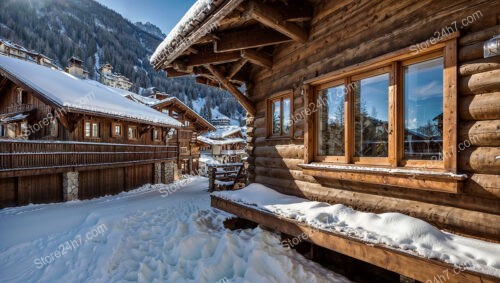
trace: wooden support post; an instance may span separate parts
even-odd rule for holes
[[[242,59],[234,63],[229,72],[227,76],[229,78],[227,79],[232,79],[243,67],[248,61],[247,59]]]
[[[216,180],[215,172],[215,168],[214,166],[210,166],[208,167],[209,183],[209,191],[212,192],[214,191],[215,187],[215,178]]]
[[[206,67],[218,80],[228,91],[230,91],[245,109],[247,112],[253,116],[256,114],[256,111],[254,103],[246,96],[242,93],[225,77],[222,74],[215,66],[211,65],[207,65]]]

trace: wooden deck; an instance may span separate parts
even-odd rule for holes
[[[0,140],[0,177],[9,177],[46,174],[68,171],[68,167],[78,171],[91,170],[152,163],[156,161],[175,160],[177,157],[177,147],[173,146],[139,145],[117,144],[47,141],[22,141]]]
[[[383,245],[376,245],[369,243],[340,234],[316,229],[305,224],[297,221],[281,217],[277,215],[261,211],[251,207],[212,196],[211,199],[211,206],[278,231],[296,237],[304,233],[309,236],[307,241],[330,250],[343,254],[400,274],[423,282],[434,282],[435,278],[439,278],[443,282],[461,282],[465,283],[486,282],[500,282],[500,278],[498,278],[468,270],[456,272],[457,268],[453,265],[442,262],[436,260],[432,260],[399,251]]]

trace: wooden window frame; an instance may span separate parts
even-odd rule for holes
[[[284,91],[276,93],[267,98],[266,105],[266,135],[267,139],[291,139],[293,136],[293,132],[294,124],[292,120],[294,108],[293,105],[294,102],[293,97],[293,91],[289,90]],[[288,134],[283,134],[283,99],[290,99],[290,129]],[[273,134],[273,116],[272,107],[274,102],[280,100],[280,135]]]
[[[122,124],[117,122],[113,122],[112,125],[111,132],[111,136],[115,138],[119,138],[123,137],[123,126]],[[120,134],[118,135],[115,130],[116,126],[119,126],[120,128]]]
[[[304,83],[305,96],[304,103],[308,105],[317,101],[319,91],[332,86],[337,86],[341,81],[346,87],[352,81],[368,77],[379,70],[386,70],[389,74],[389,103],[388,107],[389,129],[389,135],[388,139],[389,147],[387,158],[370,157],[358,158],[354,157],[354,143],[348,141],[354,141],[354,129],[352,125],[354,116],[353,95],[349,86],[345,98],[345,146],[345,156],[318,156],[317,151],[318,135],[318,123],[317,119],[318,113],[314,113],[313,117],[306,118],[305,133],[305,163],[315,162],[330,162],[348,165],[381,165],[387,167],[400,167],[413,168],[417,167],[425,171],[439,171],[457,173],[457,156],[456,152],[457,140],[457,101],[458,97],[457,84],[457,33],[450,36],[431,46],[426,50],[416,54],[409,48],[390,53],[367,61],[308,81]],[[433,59],[443,57],[443,160],[434,162],[430,160],[404,159],[404,118],[403,67],[409,65]],[[447,154],[449,149],[454,154]]]
[[[92,120],[85,120],[83,126],[83,135],[85,139],[100,139],[100,134],[101,130],[100,127],[100,123]],[[91,135],[87,135],[87,133],[86,128],[88,124],[90,126],[90,130],[89,134]],[[94,134],[94,125],[97,125],[98,129],[97,131],[97,135]]]
[[[136,126],[128,126],[127,129],[127,136],[128,140],[138,140],[139,137],[138,132],[138,127]],[[130,129],[133,129],[133,133],[134,133],[133,137],[130,137],[129,133]]]

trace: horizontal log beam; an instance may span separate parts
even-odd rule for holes
[[[500,69],[500,56],[494,56],[496,57],[484,58],[483,58],[476,60],[465,62],[462,63],[459,68],[459,74],[462,76],[468,76],[479,73]]]
[[[306,30],[302,27],[294,23],[287,22],[282,15],[279,10],[273,7],[266,4],[255,2],[257,1],[250,1],[247,7],[247,11],[248,15],[254,19],[262,24],[271,28],[285,35],[294,40],[302,43],[306,42],[308,38],[308,34]]]
[[[500,119],[500,92],[495,92],[493,93],[489,93],[481,94],[470,96],[466,96],[460,99],[459,104],[459,114],[461,119],[466,120],[489,120]]]
[[[192,74],[188,72],[184,72],[176,70],[173,68],[169,68],[165,69],[167,76],[168,77],[170,78],[179,77],[191,75]]]
[[[493,92],[500,91],[500,69],[497,70],[474,74],[470,76],[464,77],[460,79],[459,90],[463,94],[477,94],[489,92]]]
[[[252,50],[242,50],[241,53],[241,57],[248,60],[250,62],[259,66],[266,68],[271,69],[273,64],[273,61],[271,56],[264,53]]]
[[[459,153],[459,169],[470,172],[485,174],[498,174],[500,171],[500,158],[495,158],[500,156],[500,147],[469,147]]]
[[[268,28],[264,29],[254,29],[242,30],[218,35],[219,40],[215,41],[214,46],[214,52],[225,52],[245,49],[262,47],[272,45],[293,41],[290,38],[280,33]]]
[[[241,54],[237,51],[233,51],[235,52],[219,53],[208,52],[195,54],[186,57],[186,67],[200,66],[210,64],[220,64],[232,62],[237,61],[241,58]]]
[[[481,146],[500,147],[500,120],[484,120],[486,121],[466,122],[461,124],[459,132],[459,141],[462,141],[462,144],[466,145],[469,143],[475,146]]]
[[[237,100],[249,114],[254,115],[255,115],[256,111],[254,103],[237,88],[225,77],[223,75],[215,66],[211,65],[207,65],[206,67],[217,79]]]

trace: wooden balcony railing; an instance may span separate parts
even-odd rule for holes
[[[173,146],[139,145],[95,143],[50,141],[24,141],[0,140],[0,173],[4,172],[19,170],[41,170],[53,168],[75,167],[76,170],[83,167],[95,167],[100,166],[114,167],[112,165],[155,162],[157,160],[173,160],[177,158],[177,147]]]
[[[29,104],[19,104],[21,105],[16,105],[7,107],[2,109],[0,109],[0,115],[11,114],[21,113],[30,111],[34,109],[33,105]]]

